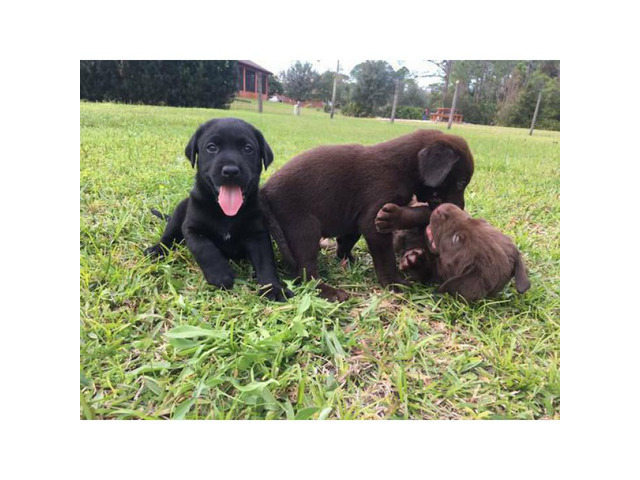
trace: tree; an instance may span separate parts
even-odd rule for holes
[[[504,117],[504,123],[509,126],[529,127],[539,92],[542,92],[542,97],[540,110],[538,114],[536,126],[541,129],[546,129],[559,130],[560,126],[560,94],[559,77],[553,78],[549,76],[544,68],[539,68],[531,74],[530,81],[521,89],[515,101]]]
[[[319,75],[313,68],[311,63],[307,62],[303,63],[296,61],[287,71],[282,73],[284,92],[285,95],[295,100],[308,100],[313,97]]]
[[[332,96],[334,79],[336,74],[335,71],[327,70],[318,76],[314,93],[314,98],[326,102],[330,102]],[[336,103],[339,103],[343,97],[345,89],[344,85],[348,78],[349,77],[343,74],[339,74],[339,80],[337,86],[336,99]]]
[[[456,61],[453,65],[450,77],[452,81],[459,81],[459,87],[457,109],[463,114],[466,122],[482,124],[494,124],[495,120],[498,98],[504,79],[508,76],[516,62],[510,61],[473,61]]]
[[[335,72],[328,70],[318,76],[314,93],[316,98],[323,101],[327,102],[331,100],[333,88],[333,84],[335,76]]]
[[[284,89],[283,85],[278,76],[274,75],[270,75],[268,81],[268,90],[270,94],[277,95],[284,95]]]
[[[429,60],[429,62],[438,67],[438,73],[436,73],[436,76],[440,76],[443,78],[442,97],[441,106],[444,107],[444,102],[450,101],[449,96],[449,86],[452,68],[454,61],[452,60],[440,60],[442,61]]]
[[[355,66],[352,70],[350,75],[354,81],[351,96],[351,101],[355,104],[362,115],[371,116],[378,114],[380,109],[390,103],[395,87],[396,74],[391,66],[386,61],[366,61]]]
[[[498,95],[498,102],[496,116],[496,122],[501,125],[509,125],[513,118],[512,111],[519,97],[520,93],[526,82],[532,68],[531,64],[527,65],[521,62],[515,65],[509,75],[506,77],[501,90]]]
[[[399,99],[399,105],[408,106],[419,107],[423,108],[427,106],[427,91],[419,86],[413,78],[410,78],[405,81],[405,87]]]
[[[457,108],[467,122],[483,124],[498,124],[508,126],[529,126],[539,91],[543,91],[542,102],[537,125],[541,128],[559,129],[559,92],[560,62],[551,60],[533,61],[456,60],[455,62],[447,61],[429,61],[438,67],[438,71],[433,75],[442,77],[442,84],[431,87],[427,100],[427,105],[430,109],[441,106],[450,107],[452,98],[444,96],[448,89],[447,82],[459,81]]]

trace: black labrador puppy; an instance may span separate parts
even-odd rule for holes
[[[263,164],[265,169],[273,160],[273,153],[261,132],[248,123],[236,118],[222,118],[208,121],[199,127],[186,146],[185,155],[196,169],[195,183],[188,197],[180,202],[171,216],[164,216],[168,222],[159,243],[146,249],[145,254],[154,257],[161,257],[175,244],[184,241],[202,270],[208,283],[216,287],[230,289],[234,283],[234,274],[227,259],[240,259],[248,257],[252,263],[262,292],[271,300],[283,301],[294,295],[281,285],[277,275],[271,238],[264,222],[258,202],[259,180]]]

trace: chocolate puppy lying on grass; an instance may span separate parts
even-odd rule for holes
[[[473,301],[489,296],[496,296],[514,276],[517,291],[522,294],[530,288],[527,272],[519,251],[511,239],[482,219],[475,219],[455,205],[446,203],[437,207],[431,214],[429,224],[426,229],[408,229],[394,232],[394,248],[400,255],[400,269],[406,271],[414,278],[426,283],[440,283],[439,292],[462,295],[467,301]]]

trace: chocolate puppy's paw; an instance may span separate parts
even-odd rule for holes
[[[325,284],[321,283],[318,286],[320,293],[319,295],[327,300],[334,302],[343,302],[349,298],[347,292],[341,289],[337,289]]]
[[[346,269],[351,265],[355,264],[355,257],[351,254],[350,253],[347,255],[343,255],[342,257],[339,253],[337,256],[340,260],[340,264],[341,268]]]
[[[378,232],[384,233],[388,233],[396,230],[401,229],[402,210],[400,206],[392,203],[386,203],[377,213],[375,220],[375,225]]]
[[[260,295],[263,296],[272,301],[282,302],[286,302],[288,298],[291,298],[295,295],[290,290],[276,283],[272,284],[262,285],[260,289]]]
[[[387,288],[394,292],[401,292],[403,287],[407,287],[411,285],[410,282],[404,279],[399,275],[390,278],[380,279],[379,282],[383,288]]]
[[[418,268],[422,266],[426,260],[426,256],[424,248],[415,248],[409,250],[404,253],[400,260],[399,265],[400,270],[405,271]]]
[[[319,243],[321,249],[327,249],[331,248],[335,245],[335,241],[334,241],[330,238],[322,237]]]
[[[407,287],[410,286],[410,282],[400,278],[397,278],[397,279],[387,285],[387,286],[390,290],[394,292],[399,293],[403,291],[403,287]]]
[[[355,258],[354,257],[349,250],[349,252],[347,252],[341,251],[339,247],[336,254],[336,255],[341,261],[341,263],[347,263],[345,262],[351,263],[355,262]]]

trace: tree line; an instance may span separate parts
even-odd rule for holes
[[[560,61],[443,60],[430,61],[436,71],[428,74],[436,82],[426,87],[419,85],[420,77],[427,75],[410,71],[403,67],[396,70],[386,61],[367,61],[359,63],[347,74],[343,72],[337,75],[336,106],[343,115],[362,117],[389,116],[395,90],[399,89],[396,118],[422,118],[426,107],[432,112],[438,108],[451,106],[455,83],[458,83],[457,110],[464,115],[465,122],[481,124],[521,127],[529,126],[538,95],[542,91],[542,100],[537,122],[538,128],[560,130]],[[238,90],[237,62],[229,60],[211,61],[174,61],[84,60],[80,62],[80,98],[85,100],[208,108],[228,108]],[[336,71],[316,72],[310,62],[295,61],[289,69],[269,78],[269,92],[285,95],[295,100],[315,100],[324,102],[328,112]]]
[[[80,65],[80,98],[92,101],[111,101],[115,102],[188,107],[228,108],[237,91],[238,74],[236,61],[187,61],[105,60],[81,60]]]
[[[396,117],[420,119],[426,107],[432,112],[437,108],[451,106],[455,83],[458,82],[457,110],[463,114],[465,122],[481,124],[526,127],[530,125],[538,94],[542,91],[542,100],[537,122],[539,128],[556,130],[560,129],[560,61],[445,60],[432,62],[436,72],[430,74],[437,82],[427,87],[421,87],[418,82],[421,74],[408,71],[405,67],[396,70],[386,61],[365,61],[355,66],[348,75],[340,74],[335,102],[343,114],[362,117],[389,116],[394,92],[399,83],[400,89]],[[270,92],[283,94],[294,99],[330,102],[335,72],[327,71],[320,73],[314,71],[311,63],[298,61],[277,77],[270,77]]]

